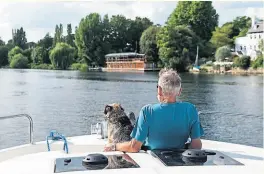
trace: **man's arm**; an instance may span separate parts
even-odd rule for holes
[[[114,151],[131,152],[139,152],[143,143],[134,139],[133,139],[130,141],[121,143],[113,144],[109,144],[105,146],[104,151]]]
[[[191,143],[189,147],[191,149],[201,149],[202,147],[202,143],[200,139],[198,137],[197,139],[193,139],[192,138]]]
[[[190,144],[189,148],[194,149],[201,149],[202,147],[202,143],[200,139],[200,138],[204,133],[203,129],[200,122],[199,116],[197,110],[193,104],[189,111],[190,118],[192,119],[190,135],[191,140],[191,144]]]
[[[134,139],[130,140],[132,141],[121,143],[117,143],[116,145],[116,149],[117,151],[130,152],[139,152],[143,143]]]

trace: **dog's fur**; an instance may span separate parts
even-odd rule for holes
[[[130,135],[133,129],[133,125],[135,122],[135,117],[134,113],[131,112],[128,117],[121,105],[116,103],[114,103],[105,106],[104,114],[107,121],[108,127],[108,143],[119,143],[127,141],[130,141],[131,139]]]

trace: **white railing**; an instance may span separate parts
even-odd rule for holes
[[[33,121],[32,117],[27,114],[19,114],[17,115],[13,115],[0,117],[0,120],[9,119],[13,118],[24,117],[28,118],[30,124],[29,131],[29,140],[30,144],[33,144]]]

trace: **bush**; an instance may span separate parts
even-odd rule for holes
[[[84,72],[88,71],[88,67],[87,64],[82,64],[80,70],[80,71]]]
[[[50,64],[31,64],[31,69],[44,69],[51,70],[55,68]]]
[[[23,50],[19,47],[17,46],[15,47],[9,51],[8,56],[8,61],[11,62],[14,56],[18,54],[23,54]]]
[[[239,67],[243,69],[247,69],[250,65],[250,57],[248,56],[242,56],[241,58],[239,57],[235,57],[234,62],[234,64],[232,64],[236,67]]]
[[[73,63],[70,68],[72,70],[76,70],[83,71],[84,72],[88,70],[88,68],[87,64],[81,63]]]
[[[20,68],[18,69],[28,68],[28,61],[27,57],[23,56],[20,52],[20,54],[16,54],[12,59],[10,63],[10,67],[13,68]]]
[[[260,68],[262,67],[263,69],[263,60],[264,56],[263,55],[259,55],[261,56],[258,56],[256,60],[252,61],[252,62],[251,66],[255,69]]]
[[[80,70],[82,63],[73,63],[70,67],[71,70]]]
[[[227,57],[230,58],[231,56],[231,52],[229,48],[225,46],[218,48],[215,55],[216,59],[216,60],[220,62],[220,61],[224,61],[226,57],[227,59]]]

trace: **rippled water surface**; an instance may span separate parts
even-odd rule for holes
[[[90,124],[102,120],[104,107],[107,103],[117,102],[121,103],[126,111],[133,111],[137,114],[141,107],[147,104],[157,102],[156,93],[157,73],[152,72],[148,73],[114,73],[92,72],[84,73],[73,71],[55,71],[33,70],[6,70],[0,69],[0,116],[4,116],[13,114],[26,113],[32,115],[34,122],[34,141],[44,140],[50,130],[55,129],[67,136],[73,136],[86,134],[90,134]],[[181,74],[183,82],[183,89],[180,100],[194,103],[201,113],[200,118],[205,131],[205,139],[237,143],[259,147],[263,147],[263,76],[243,76],[188,74]],[[0,149],[17,145],[28,143],[28,121],[24,118],[17,118],[19,119],[0,120]]]

